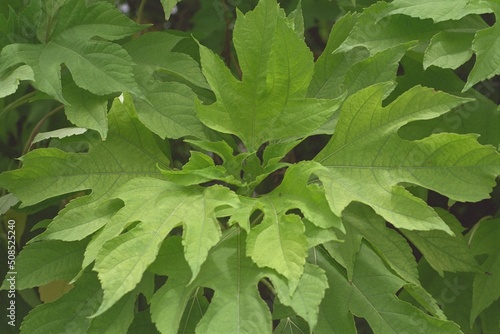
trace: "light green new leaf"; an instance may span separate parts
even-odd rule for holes
[[[236,79],[219,57],[206,47],[200,46],[202,71],[215,94],[217,101],[210,105],[197,104],[197,114],[205,124],[218,131],[238,135],[250,152],[256,151],[260,145],[270,140],[302,137],[309,134],[327,121],[339,105],[341,99],[333,100],[306,98],[306,94],[313,72],[313,55],[304,42],[287,23],[287,19],[281,15],[275,0],[264,0],[259,2],[256,8],[244,15],[239,12],[234,31],[234,43],[243,77],[241,81]]]
[[[243,232],[238,229],[234,229],[225,235],[220,243],[214,247],[202,267],[198,276],[193,282],[189,282],[191,276],[189,267],[182,255],[182,249],[179,238],[173,237],[166,240],[157,260],[151,267],[153,272],[169,276],[167,283],[156,292],[151,305],[152,318],[161,332],[165,334],[177,334],[182,314],[185,310],[189,297],[193,295],[198,287],[207,287],[214,290],[215,292],[207,311],[196,328],[196,334],[271,333],[271,316],[268,307],[258,293],[257,284],[265,274],[245,254],[245,241]]]
[[[6,172],[0,175],[0,185],[12,193],[28,207],[49,198],[79,191],[93,190],[91,195],[80,197],[70,202],[57,216],[46,231],[38,239],[80,240],[102,227],[110,216],[120,208],[120,204],[115,202],[101,205],[105,200],[109,199],[114,191],[128,180],[141,176],[162,177],[156,165],[166,166],[170,163],[156,143],[157,138],[138,121],[130,96],[127,96],[123,104],[116,98],[109,114],[110,125],[107,141],[102,141],[95,132],[87,132],[81,136],[82,150],[90,146],[88,153],[69,153],[53,148],[35,150],[22,157],[23,165],[22,169]]]
[[[169,169],[165,170],[161,170],[166,179],[175,183],[183,185],[191,185],[218,180],[226,182],[226,183],[241,186],[243,183],[228,172],[223,166],[215,165],[213,158],[200,152],[192,151],[189,161],[184,165],[182,170],[173,170]]]
[[[280,276],[272,275],[270,277],[281,303],[284,305],[289,306],[301,317],[306,320],[309,325],[311,334],[316,325],[319,308],[321,302],[325,295],[325,291],[328,287],[328,283],[324,271],[320,268],[312,264],[306,263],[303,274],[295,291],[294,292],[290,291],[287,281]]]
[[[43,285],[51,282],[55,280],[70,280],[79,272],[83,258],[83,253],[87,242],[83,241],[75,242],[64,242],[56,240],[50,240],[35,243],[25,246],[16,258],[16,289],[21,290]],[[2,288],[6,288],[8,283],[4,281]]]
[[[60,129],[47,132],[41,132],[37,134],[34,138],[32,142],[32,144],[42,141],[54,138],[58,138],[61,139],[67,137],[79,135],[84,133],[88,130],[84,128],[71,127],[69,128],[60,128]]]
[[[322,188],[314,184],[308,184],[309,178],[313,172],[324,167],[314,162],[303,162],[289,167],[281,184],[270,193],[255,200],[255,207],[263,211],[263,221],[249,231],[247,250],[248,254],[257,265],[274,269],[289,280],[290,290],[294,290],[302,274],[309,244],[305,234],[305,227],[300,217],[293,214],[286,214],[289,210],[299,209],[306,219],[322,229],[335,228],[342,230],[340,219],[331,211]],[[243,210],[236,208],[238,220],[242,220]],[[253,208],[252,204],[252,209],[245,213],[246,215],[245,221],[249,221]],[[271,251],[275,256],[268,256]]]
[[[407,91],[386,107],[381,106],[383,100],[392,88],[392,84],[377,84],[362,90],[353,95],[344,103],[334,135],[326,146],[315,159],[327,168],[315,172],[323,182],[328,200],[334,213],[339,216],[346,206],[353,201],[358,201],[369,205],[381,216],[396,226],[410,230],[425,230],[438,229],[451,233],[450,229],[424,201],[415,197],[399,184],[403,182],[409,182],[441,193],[453,199],[463,201],[477,201],[488,197],[495,182],[495,178],[500,172],[500,156],[493,147],[478,145],[475,135],[438,134],[416,141],[407,141],[400,138],[397,133],[400,127],[412,121],[434,118],[470,100],[417,86]]]
[[[305,228],[299,216],[292,214],[287,215],[276,211],[273,216],[264,209],[265,215],[263,221],[258,225],[250,230],[247,240],[247,255],[260,267],[268,267],[273,269],[284,276],[288,279],[291,291],[295,290],[303,273],[308,244],[304,234]]]
[[[427,19],[429,18],[436,22],[451,20],[458,20],[468,15],[475,14],[483,14],[491,12],[491,9],[486,2],[479,0],[421,0],[417,1],[405,0],[394,0],[389,6],[389,15],[402,14],[422,19]]]
[[[424,328],[426,333],[437,333],[462,334],[459,327],[452,322],[438,319],[430,316],[411,305],[398,299],[394,294],[406,284],[402,279],[396,276],[387,268],[379,257],[370,248],[363,244],[356,261],[352,283],[347,280],[341,267],[337,264],[323,252],[318,252],[317,257],[319,266],[325,270],[331,292],[325,296],[325,306],[332,302],[338,304],[331,309],[321,306],[320,311],[320,317],[322,325],[330,318],[331,329],[330,333],[356,333],[351,325],[345,327],[347,321],[352,324],[352,316],[365,318],[375,334],[413,334]]]
[[[125,184],[115,195],[126,204],[118,213],[119,217],[126,215],[129,223],[139,222],[136,226],[124,233],[106,242],[97,255],[95,267],[104,291],[104,300],[96,315],[101,314],[115,303],[126,293],[132,290],[140,280],[145,270],[155,259],[162,242],[173,229],[178,226],[184,226],[183,241],[186,259],[192,271],[192,281],[198,274],[201,266],[206,259],[209,251],[219,240],[221,233],[219,223],[216,218],[215,210],[221,206],[238,206],[238,197],[228,189],[221,186],[213,186],[209,188],[179,186],[173,183],[150,178],[137,178]]]
[[[125,50],[117,44],[105,41],[123,38],[144,28],[124,16],[115,6],[101,2],[87,7],[84,0],[72,0],[64,3],[59,12],[59,17],[48,39],[41,44],[10,44],[3,48],[0,56],[1,62],[0,73],[21,63],[29,65],[33,71],[35,82],[35,87],[62,102],[68,104],[63,95],[61,84],[61,65],[65,64],[78,86],[96,95],[103,95],[125,91],[141,95],[132,73],[132,60]],[[102,40],[95,40],[94,37],[100,37]]]

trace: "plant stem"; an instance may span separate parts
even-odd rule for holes
[[[0,117],[4,112],[10,111],[8,110],[14,109],[28,102],[29,102],[30,99],[36,95],[36,90],[25,95],[14,101],[5,107],[3,109],[0,113]]]
[[[37,123],[32,131],[26,144],[23,150],[22,155],[24,155],[28,152],[35,137],[38,133],[40,129],[47,119],[58,112],[64,108],[64,105],[61,105],[51,111],[47,114]]]
[[[141,2],[138,9],[136,21],[137,23],[142,24],[144,8],[147,1],[148,0],[141,0]]]

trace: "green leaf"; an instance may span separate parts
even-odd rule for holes
[[[484,21],[476,19],[472,17],[466,17],[457,21],[452,21],[440,22],[435,24],[430,20],[422,20],[402,15],[395,15],[389,16],[390,4],[386,2],[379,2],[363,11],[351,33],[345,41],[335,52],[345,52],[353,49],[357,47],[365,47],[372,55],[392,47],[414,41],[418,41],[419,45],[426,46],[427,42],[436,34],[442,31],[469,31],[472,29],[483,29],[487,27]]]
[[[491,78],[496,75],[500,74],[500,42],[497,37],[500,33],[500,24],[497,22],[491,27],[477,32],[473,41],[472,48],[476,54],[476,61],[473,68],[470,72],[465,86],[462,91],[466,91],[479,82]],[[500,6],[497,5],[498,9],[495,10],[495,16],[500,18]]]
[[[83,258],[83,253],[87,242],[83,241],[75,242],[64,242],[56,240],[50,240],[35,243],[25,246],[16,258],[16,270],[17,274],[16,281],[16,289],[22,290],[46,284],[56,280],[70,280],[79,272]],[[7,287],[6,281],[3,282],[2,289]]]
[[[58,138],[60,139],[71,136],[78,135],[85,133],[88,130],[84,128],[80,128],[72,127],[70,128],[62,128],[57,130],[46,132],[42,132],[37,134],[34,138],[32,142],[32,144],[45,140],[53,138]]]
[[[336,319],[343,319],[338,322],[331,322],[333,329],[332,333],[355,333],[350,324],[346,332],[340,331],[347,323],[352,324],[352,315],[365,318],[375,334],[383,334],[392,333],[397,334],[417,332],[423,328],[430,333],[462,333],[457,325],[451,322],[434,318],[421,311],[409,304],[398,299],[395,294],[404,284],[403,280],[396,276],[387,268],[376,254],[365,245],[363,245],[357,259],[352,282],[348,281],[339,266],[333,263],[329,257],[322,252],[318,252],[318,263],[326,272],[330,288],[334,291],[330,296],[330,301],[336,300],[339,305],[330,310],[322,308],[320,312],[326,312],[321,316]]]
[[[165,20],[168,20],[171,14],[173,9],[180,0],[161,0],[161,4],[162,4],[165,15]]]
[[[298,316],[289,317],[282,319],[278,325],[273,332],[275,334],[302,334],[307,333],[308,329],[307,323]]]
[[[65,77],[63,80],[63,95],[68,104],[65,105],[65,113],[69,121],[79,127],[96,130],[104,141],[107,138],[108,128],[108,97],[95,95],[79,87],[69,78]]]
[[[495,253],[490,255],[487,260],[483,263],[481,267],[486,273],[477,274],[473,283],[473,294],[471,314],[470,319],[472,325],[478,316],[478,315],[500,298],[500,290],[498,277],[500,276],[500,252],[498,251]]]
[[[360,52],[356,50],[344,53],[333,53],[345,40],[355,25],[357,18],[356,14],[348,13],[336,22],[331,31],[324,51],[317,60],[314,65],[314,73],[308,91],[307,97],[326,98],[333,98],[341,96],[345,89],[343,82],[346,73],[352,65],[362,60],[367,57],[366,52]]]
[[[33,71],[35,80],[35,87],[62,102],[68,104],[62,95],[61,80],[61,65],[65,64],[71,73],[76,85],[96,95],[102,95],[125,91],[141,95],[133,76],[131,58],[123,48],[118,45],[104,40],[117,40],[130,35],[144,28],[136,24],[121,13],[112,5],[100,2],[86,8],[85,1],[79,0],[72,0],[64,3],[59,12],[59,17],[51,33],[42,44],[10,44],[3,48],[0,57],[2,61],[0,68],[0,73],[21,63],[29,65]],[[94,37],[99,37],[103,40],[95,40]]]
[[[425,52],[424,60],[423,64],[425,69],[432,65],[444,68],[456,69],[472,57],[472,51],[471,47],[474,38],[474,34],[469,32],[453,32],[443,31],[433,36]]]
[[[450,214],[446,212],[447,216],[441,215],[446,222],[451,226],[455,236],[451,236],[443,231],[410,231],[402,229],[401,231],[405,237],[409,239],[425,257],[429,264],[443,277],[443,271],[457,272],[458,271],[469,271],[479,273],[483,273],[469,248],[468,248],[465,240],[458,229],[452,226],[461,227],[460,223]]]
[[[166,138],[178,138],[186,136],[190,136],[202,139],[208,139],[211,131],[196,117],[195,108],[195,102],[196,95],[192,89],[208,91],[209,87],[199,68],[199,64],[193,59],[189,55],[172,51],[178,44],[187,38],[173,33],[160,32],[146,34],[127,43],[124,47],[130,55],[135,64],[134,73],[144,97],[135,99],[139,117],[144,124],[159,136]]]
[[[7,189],[23,202],[23,206],[33,205],[46,199],[78,191],[92,190],[91,195],[80,197],[70,202],[53,221],[45,233],[37,238],[41,239],[80,240],[94,232],[105,224],[110,215],[120,208],[119,204],[113,203],[99,207],[101,203],[110,198],[116,189],[130,179],[142,176],[162,177],[155,164],[166,167],[169,162],[157,144],[156,139],[137,119],[130,97],[126,97],[123,105],[117,98],[109,114],[110,124],[108,139],[103,142],[96,133],[88,132],[82,135],[81,149],[84,150],[88,144],[90,148],[88,153],[69,153],[53,148],[33,150],[22,158],[23,164],[22,169],[6,172],[0,175],[0,185]]]
[[[342,219],[343,223],[350,226],[365,239],[369,241],[376,250],[378,254],[384,261],[388,265],[405,280],[418,285],[418,274],[416,261],[408,242],[399,234],[395,230],[387,228],[383,219],[379,216],[370,208],[364,205],[357,203],[353,203],[343,212]]]
[[[73,289],[57,300],[51,303],[42,304],[35,308],[23,321],[21,327],[21,333],[31,333],[35,334],[75,332],[87,332],[92,320],[89,317],[97,308],[102,298],[102,293],[96,276],[91,273],[85,273]]]
[[[15,93],[19,85],[19,81],[26,80],[34,81],[34,75],[32,69],[28,65],[23,65],[11,71],[5,71],[1,77],[0,75],[0,98],[2,98]]]
[[[158,259],[152,267],[154,271],[170,276],[166,284],[156,292],[152,302],[152,317],[158,328],[163,333],[178,333],[178,325],[182,311],[185,307],[190,295],[194,294],[198,286],[212,288],[215,292],[207,311],[196,328],[196,333],[200,334],[243,333],[271,333],[271,317],[268,307],[258,294],[257,285],[264,274],[249,258],[245,256],[244,235],[239,229],[233,229],[226,234],[218,245],[211,252],[203,265],[197,278],[189,283],[190,277],[189,267],[182,255],[182,248],[178,238],[167,239],[166,243],[171,245],[163,247]]]
[[[167,181],[162,181],[151,178],[138,178],[127,183],[117,191],[116,196],[126,204],[117,214],[125,215],[130,223],[138,221],[140,222],[127,232],[107,241],[97,255],[95,267],[104,291],[104,301],[95,315],[101,314],[115,303],[126,293],[132,290],[140,280],[148,265],[154,261],[162,242],[173,229],[178,226],[184,226],[183,241],[186,258],[192,271],[192,281],[198,274],[201,266],[206,259],[209,251],[219,240],[221,234],[220,227],[215,215],[216,208],[220,206],[238,206],[238,200],[236,195],[226,188],[219,186],[213,186],[209,188],[179,186]]]
[[[262,222],[251,230],[248,236],[247,243],[247,253],[258,266],[271,268],[286,277],[289,281],[291,291],[295,290],[303,273],[308,244],[304,234],[305,228],[299,216],[291,214],[286,215],[276,212],[274,216],[266,214]],[[268,255],[273,253],[273,257]]]
[[[278,275],[271,276],[271,280],[280,300],[282,304],[289,306],[301,317],[306,320],[312,332],[316,326],[319,306],[325,294],[325,291],[328,287],[327,279],[323,270],[316,266],[308,263],[306,263],[303,274],[295,291],[293,292],[289,290],[288,282]]]
[[[484,254],[488,254],[487,259],[483,262],[481,268],[486,272],[477,274],[474,279],[473,286],[472,306],[470,320],[472,325],[479,314],[500,298],[500,290],[498,282],[498,278],[500,275],[500,254],[498,246],[498,238],[500,235],[500,226],[498,218],[492,220],[482,220],[470,233],[470,244],[471,250],[475,255]]]
[[[486,2],[478,0],[421,0],[417,2],[409,0],[394,0],[389,6],[389,15],[402,14],[422,19],[430,18],[435,22],[439,22],[449,20],[458,20],[465,16],[473,14],[483,14],[491,12],[491,9]]]
[[[234,31],[234,43],[243,75],[242,81],[237,80],[225,66],[221,59],[206,47],[200,46],[202,70],[216,96],[217,101],[210,105],[197,104],[197,114],[205,124],[218,131],[237,135],[244,143],[249,152],[253,152],[262,144],[270,140],[302,137],[311,133],[328,119],[338,107],[341,99],[332,100],[305,98],[313,72],[313,57],[304,42],[287,23],[287,19],[279,15],[278,6],[274,0],[262,0],[254,10],[244,15],[239,12]]]
[[[482,146],[478,144],[474,135],[438,134],[416,141],[404,141],[396,134],[400,127],[412,121],[434,118],[470,100],[417,86],[407,91],[386,107],[381,107],[382,101],[392,88],[391,84],[377,84],[362,90],[348,98],[343,106],[335,132],[331,140],[315,159],[327,168],[316,172],[324,185],[327,198],[334,213],[339,216],[344,208],[354,200],[370,205],[377,213],[397,227],[413,230],[423,230],[438,229],[452,233],[448,227],[431,208],[422,201],[411,194],[399,184],[403,182],[409,182],[441,193],[453,199],[465,201],[476,201],[488,197],[493,185],[495,177],[500,171],[500,157],[493,147]]]
[[[403,127],[400,131],[400,135],[404,138],[410,140],[423,138],[433,133],[448,132],[467,134],[472,133],[480,134],[478,140],[482,145],[489,144],[497,147],[500,143],[500,132],[496,130],[496,126],[500,121],[500,112],[497,111],[498,105],[491,99],[497,90],[494,83],[484,82],[482,93],[473,89],[462,95],[476,99],[456,109],[451,112],[431,120],[413,122]],[[421,85],[444,91],[456,95],[460,95],[464,85],[463,81],[451,70],[431,66],[424,71],[422,65],[422,55],[410,51],[401,61],[406,75],[398,77],[398,85],[392,95],[396,96],[416,85]]]
[[[174,170],[161,170],[168,180],[181,185],[192,185],[217,180],[223,181],[229,184],[242,185],[242,181],[229,174],[227,170],[222,166],[216,165],[211,157],[200,152],[192,151],[190,159],[183,167],[182,171]]]

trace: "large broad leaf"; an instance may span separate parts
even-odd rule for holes
[[[139,117],[144,124],[154,132],[162,137],[173,138],[188,136],[204,139],[208,139],[208,134],[212,132],[197,118],[195,111],[195,101],[196,95],[194,91],[207,94],[209,87],[199,68],[199,64],[193,59],[189,55],[172,51],[178,44],[187,38],[178,34],[163,32],[145,34],[140,37],[129,42],[124,47],[135,62],[134,73],[145,98],[136,98],[136,104]]]
[[[478,144],[475,135],[438,134],[416,141],[407,141],[400,138],[397,133],[400,127],[412,121],[434,118],[469,100],[418,86],[410,89],[385,108],[381,106],[384,97],[390,92],[392,84],[377,84],[360,91],[352,96],[344,103],[337,126],[336,131],[328,144],[315,159],[327,168],[316,172],[323,183],[333,212],[339,216],[345,207],[352,201],[358,201],[370,205],[377,213],[396,226],[412,230],[422,230],[439,229],[451,233],[449,228],[425,202],[409,193],[400,183],[409,182],[441,193],[456,200],[467,201],[477,201],[487,197],[495,183],[495,178],[500,172],[500,157],[494,148]]]
[[[456,218],[447,212],[441,209],[436,210],[453,231],[456,236],[451,236],[442,231],[409,231],[402,229],[401,232],[420,251],[430,265],[443,277],[443,271],[456,272],[456,271],[469,272],[484,273],[479,266],[462,235],[462,227]]]
[[[467,15],[474,14],[482,14],[491,12],[491,9],[486,2],[478,0],[422,0],[418,1],[404,0],[396,0],[389,4],[389,12],[391,15],[398,14],[403,14],[423,19],[431,18],[435,22],[439,22],[449,20],[457,20]]]
[[[107,140],[103,142],[95,132],[88,132],[79,137],[82,150],[89,146],[88,153],[71,153],[53,148],[35,150],[22,157],[23,165],[22,169],[6,172],[0,175],[0,185],[16,195],[24,206],[34,205],[46,199],[74,192],[92,190],[92,194],[72,200],[59,214],[39,239],[81,240],[104,225],[112,214],[122,206],[118,202],[101,203],[110,198],[116,189],[130,179],[142,176],[162,177],[156,165],[168,166],[169,161],[158,145],[157,138],[140,123],[135,114],[131,99],[127,97],[123,104],[116,98],[110,113],[110,128]]]
[[[418,41],[420,46],[425,46],[434,35],[443,31],[467,31],[483,29],[489,26],[483,21],[470,17],[466,17],[456,21],[439,22],[434,24],[430,19],[424,20],[403,15],[390,15],[391,4],[381,1],[364,10],[359,17],[355,26],[349,36],[336,52],[344,52],[361,46],[367,49],[372,54],[412,41]]]
[[[161,332],[165,334],[178,334],[179,323],[190,297],[195,293],[197,288],[201,286],[213,289],[215,292],[207,311],[196,328],[196,334],[271,333],[271,315],[265,302],[261,299],[257,287],[258,282],[266,274],[256,266],[245,254],[245,242],[244,233],[238,229],[234,229],[226,234],[220,244],[216,246],[210,254],[196,279],[190,283],[191,274],[189,267],[182,255],[182,246],[179,238],[171,237],[163,245],[157,260],[151,267],[152,272],[163,275],[168,275],[167,283],[156,292],[152,300],[151,312],[153,320]]]
[[[92,319],[90,317],[98,307],[102,299],[102,291],[96,276],[94,273],[85,272],[82,276],[80,281],[76,283],[74,288],[65,295],[53,302],[40,305],[30,312],[21,325],[21,333],[35,333],[39,334],[48,333],[87,333],[91,334],[108,333],[125,334],[133,320],[135,307],[139,293],[143,293],[147,294],[147,290],[153,285],[153,278],[151,274],[139,285],[135,291],[124,298],[104,315],[100,317]]]
[[[399,334],[407,333],[409,334],[416,333],[424,328],[426,333],[447,333],[461,334],[460,328],[455,324],[451,322],[434,318],[405,302],[398,299],[395,294],[405,283],[402,279],[396,276],[385,266],[380,258],[370,248],[363,244],[357,257],[352,281],[347,280],[343,268],[333,261],[326,252],[321,251],[317,253],[318,265],[326,271],[330,288],[327,292],[325,299],[320,308],[318,327],[329,333],[356,333],[353,324],[353,316],[365,318],[375,334],[386,334],[390,333]]]
[[[139,178],[129,182],[117,191],[116,196],[124,202],[125,206],[116,214],[121,221],[124,215],[129,223],[140,221],[132,229],[106,242],[97,255],[95,269],[98,273],[104,292],[104,300],[97,313],[100,314],[108,309],[125,294],[133,289],[140,280],[148,265],[154,261],[162,242],[173,229],[178,226],[184,226],[183,240],[185,255],[192,272],[191,280],[195,279],[207,257],[209,250],[218,242],[221,235],[220,227],[216,217],[215,210],[221,206],[238,206],[238,197],[228,189],[221,186],[213,186],[209,188],[179,186],[173,183],[150,178]]]
[[[46,33],[41,44],[10,44],[3,48],[0,56],[1,60],[0,73],[21,63],[29,65],[34,73],[35,87],[62,102],[68,104],[63,95],[61,83],[61,65],[65,64],[78,86],[96,95],[104,95],[117,92],[127,91],[141,95],[133,76],[131,59],[124,49],[117,44],[105,41],[121,39],[144,28],[136,24],[121,13],[113,5],[102,2],[87,7],[85,0],[71,0],[54,9],[53,16],[58,15],[54,27],[46,27]],[[92,39],[99,36],[100,40]]]
[[[28,245],[23,248],[16,259],[16,270],[17,274],[16,285],[17,289],[22,290],[46,284],[54,280],[70,280],[80,271],[83,254],[87,242],[83,241],[69,243],[55,240],[45,242],[41,242]],[[6,282],[1,287],[7,287]]]
[[[234,134],[240,137],[249,151],[255,151],[260,145],[269,140],[300,137],[311,133],[328,119],[338,107],[340,100],[305,98],[313,72],[313,56],[303,41],[296,33],[274,0],[262,0],[254,10],[244,15],[239,12],[234,31],[234,43],[242,73],[242,81],[237,80],[219,57],[205,47],[200,47],[202,70],[216,96],[217,101],[209,106],[198,103],[197,112],[201,120],[210,127],[221,132]]]
[[[372,209],[359,203],[352,203],[343,213],[343,223],[352,227],[354,231],[363,236],[363,238],[369,241],[377,252],[388,265],[405,280],[418,285],[419,283],[418,278],[417,263],[408,242],[399,234],[393,229],[386,227],[385,221],[374,213]]]

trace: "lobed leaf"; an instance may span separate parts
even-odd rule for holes
[[[125,184],[115,195],[126,204],[118,213],[119,220],[126,216],[129,223],[140,222],[126,232],[107,241],[97,255],[96,262],[94,269],[98,273],[104,292],[103,302],[95,315],[101,314],[113,305],[125,294],[133,289],[140,280],[144,272],[150,264],[154,262],[162,242],[173,229],[178,226],[184,226],[183,241],[186,258],[192,271],[192,281],[198,275],[201,266],[206,260],[209,250],[218,242],[221,235],[220,227],[214,211],[220,206],[237,206],[238,202],[236,195],[226,188],[219,186],[213,186],[209,188],[179,186],[167,181],[162,181],[151,178],[138,178]]]
[[[22,158],[23,165],[21,169],[6,172],[0,175],[0,185],[16,195],[24,207],[33,205],[49,198],[79,191],[93,190],[91,195],[80,197],[70,202],[59,214],[44,233],[36,239],[81,240],[104,225],[109,217],[121,206],[117,203],[100,205],[112,196],[113,192],[128,180],[141,176],[162,177],[160,172],[156,167],[156,163],[165,166],[170,162],[157,144],[155,136],[138,121],[130,97],[127,97],[123,105],[117,98],[114,103],[109,115],[110,123],[107,141],[102,141],[96,133],[88,132],[82,135],[79,145],[83,151],[89,144],[89,153],[71,153],[53,148],[34,150]]]
[[[205,47],[200,46],[202,70],[217,99],[215,103],[210,105],[197,104],[197,114],[206,125],[218,131],[238,135],[250,152],[255,151],[262,144],[270,140],[302,137],[312,132],[327,120],[339,106],[342,98],[329,100],[323,99],[306,98],[306,94],[313,72],[313,60],[311,52],[280,13],[275,0],[262,0],[254,10],[244,15],[240,13],[234,29],[234,42],[243,76],[241,81],[236,79],[218,56]]]
[[[368,204],[380,215],[397,227],[413,230],[423,230],[438,229],[451,233],[449,228],[430,207],[421,200],[413,196],[399,184],[403,182],[409,182],[441,193],[453,199],[465,201],[477,201],[487,197],[493,187],[495,178],[500,171],[500,157],[494,148],[479,145],[474,135],[438,134],[416,141],[404,141],[396,134],[400,127],[412,121],[433,118],[469,100],[418,86],[407,91],[385,108],[381,107],[382,100],[392,88],[390,84],[377,84],[360,91],[347,99],[343,106],[335,133],[327,145],[315,159],[327,168],[316,172],[324,185],[327,197],[334,213],[340,215],[344,208],[353,201],[357,201]],[[364,180],[361,184],[358,180]]]
[[[452,333],[461,334],[459,326],[452,322],[434,318],[409,304],[398,299],[395,294],[404,284],[403,280],[393,274],[389,270],[371,249],[363,244],[357,258],[352,282],[347,280],[342,270],[339,266],[332,263],[328,256],[322,252],[318,252],[318,265],[326,271],[329,285],[335,289],[326,295],[325,302],[320,308],[319,322],[324,326],[328,320],[324,318],[338,319],[338,321],[330,323],[333,333],[355,333],[352,319],[353,315],[365,318],[375,334],[382,334],[392,333],[396,334],[413,333],[421,329],[431,333]],[[345,300],[345,303],[339,303],[335,306],[331,305],[331,300]]]

